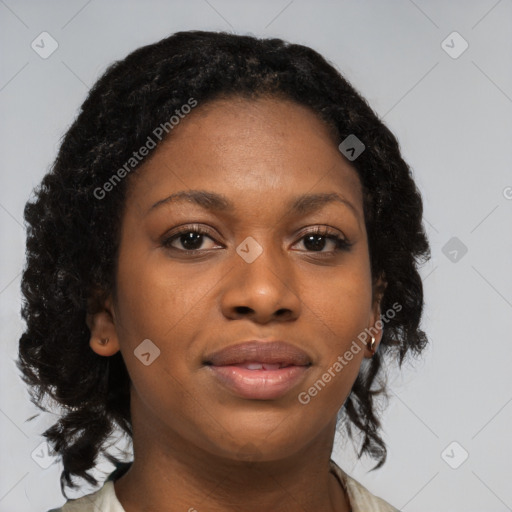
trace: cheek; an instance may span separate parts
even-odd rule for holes
[[[132,252],[132,258],[120,258],[118,269],[118,299],[116,311],[116,330],[119,337],[121,351],[134,386],[154,404],[169,402],[170,398],[179,400],[184,394],[182,387],[186,387],[191,356],[194,352],[197,335],[205,315],[205,301],[218,280],[218,276],[197,270],[193,272],[174,266],[161,253],[154,256],[143,255],[136,258]],[[177,390],[177,396],[171,397],[171,390]],[[166,383],[165,390],[162,390],[162,383]]]
[[[367,256],[363,251],[348,259],[338,272],[330,272],[320,279],[316,278],[308,293],[304,295],[311,327],[317,332],[320,343],[318,347],[319,360],[318,366],[307,383],[307,388],[302,390],[306,393],[304,400],[310,400],[312,407],[318,410],[319,414],[322,409],[335,412],[342,405],[349,393],[358,374],[364,355],[365,338],[364,331],[368,327],[371,313],[372,297],[371,275]]]
[[[172,335],[173,330],[181,328],[188,320],[188,315],[194,314],[194,310],[211,287],[207,280],[196,279],[185,269],[172,267],[161,253],[154,256],[130,260],[120,260],[118,275],[118,319],[122,329],[121,340],[132,344],[148,338],[162,343]]]
[[[318,359],[316,367],[305,385],[301,389],[297,400],[312,413],[311,418],[318,419],[332,417],[345,402],[357,377],[364,355],[365,337],[358,338],[368,326],[371,297],[370,287],[361,276],[354,275],[349,279],[331,279],[323,283],[318,283],[318,292],[311,295],[309,304],[311,332],[316,330],[319,342],[317,349]]]
[[[331,271],[323,275],[317,273],[303,293],[302,297],[314,322],[316,318],[337,342],[336,344],[350,342],[352,337],[356,336],[367,327],[372,305],[372,293],[371,278],[368,265],[362,264],[363,259],[360,264],[346,265],[337,272]]]

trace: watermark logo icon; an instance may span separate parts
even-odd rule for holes
[[[465,255],[468,251],[467,247],[458,237],[453,237],[443,246],[442,250],[443,254],[451,261],[454,263],[458,263]]]
[[[44,31],[36,37],[31,43],[31,47],[42,59],[46,59],[50,57],[57,49],[59,44],[48,32]]]
[[[469,454],[457,441],[453,441],[443,450],[441,454],[441,458],[453,469],[458,469],[468,458]]]
[[[444,51],[453,59],[457,59],[466,51],[469,46],[468,42],[464,39],[460,33],[453,31],[442,41],[441,46]]]
[[[361,140],[354,134],[350,134],[339,144],[338,148],[343,155],[350,161],[353,161],[357,159],[365,149],[365,146]]]
[[[146,366],[150,365],[159,357],[161,352],[159,348],[149,339],[146,339],[138,345],[134,351],[134,355]]]
[[[47,441],[43,441],[31,452],[31,457],[42,469],[46,469],[52,465],[55,461],[55,457],[52,455],[52,451]]]
[[[237,246],[236,251],[247,263],[251,263],[257,259],[262,253],[263,249],[260,244],[258,244],[256,240],[250,236],[245,239]]]

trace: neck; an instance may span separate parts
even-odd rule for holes
[[[235,510],[250,512],[269,510],[276,512],[289,512],[299,510],[314,510],[320,512],[348,512],[350,508],[345,492],[337,479],[330,471],[330,460],[336,424],[331,425],[306,447],[284,459],[259,461],[229,459],[213,454],[199,448],[174,432],[166,431],[164,435],[151,429],[150,422],[138,421],[132,409],[134,461],[128,471],[115,482],[116,495],[126,512],[134,512],[140,510],[158,510],[163,512],[207,510],[211,512],[225,512]]]

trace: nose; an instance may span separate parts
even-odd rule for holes
[[[262,245],[263,251],[255,260],[249,263],[235,252],[232,271],[227,274],[221,301],[221,308],[225,317],[231,319],[250,318],[255,322],[263,324],[278,320],[283,321],[291,321],[296,319],[300,314],[302,304],[298,294],[296,275],[288,256],[278,249],[271,250],[270,244]]]

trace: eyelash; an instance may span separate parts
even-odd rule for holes
[[[303,233],[302,234],[298,241],[302,240],[308,236],[319,236],[335,242],[335,249],[332,251],[322,252],[324,251],[305,251],[307,252],[311,252],[320,257],[332,257],[336,253],[343,251],[349,251],[353,244],[346,239],[331,231],[325,227],[317,226],[316,227]],[[161,243],[163,247],[176,251],[183,255],[197,255],[204,250],[199,249],[193,250],[179,249],[170,245],[177,239],[186,234],[192,233],[207,236],[217,243],[213,238],[209,231],[199,225],[191,225],[163,239]]]
[[[319,236],[332,241],[335,243],[335,249],[331,251],[306,251],[314,253],[316,257],[317,256],[324,258],[332,257],[336,253],[343,251],[349,251],[352,244],[346,239],[334,232],[325,227],[317,226],[303,233],[302,233],[298,241],[304,240],[308,236]]]

